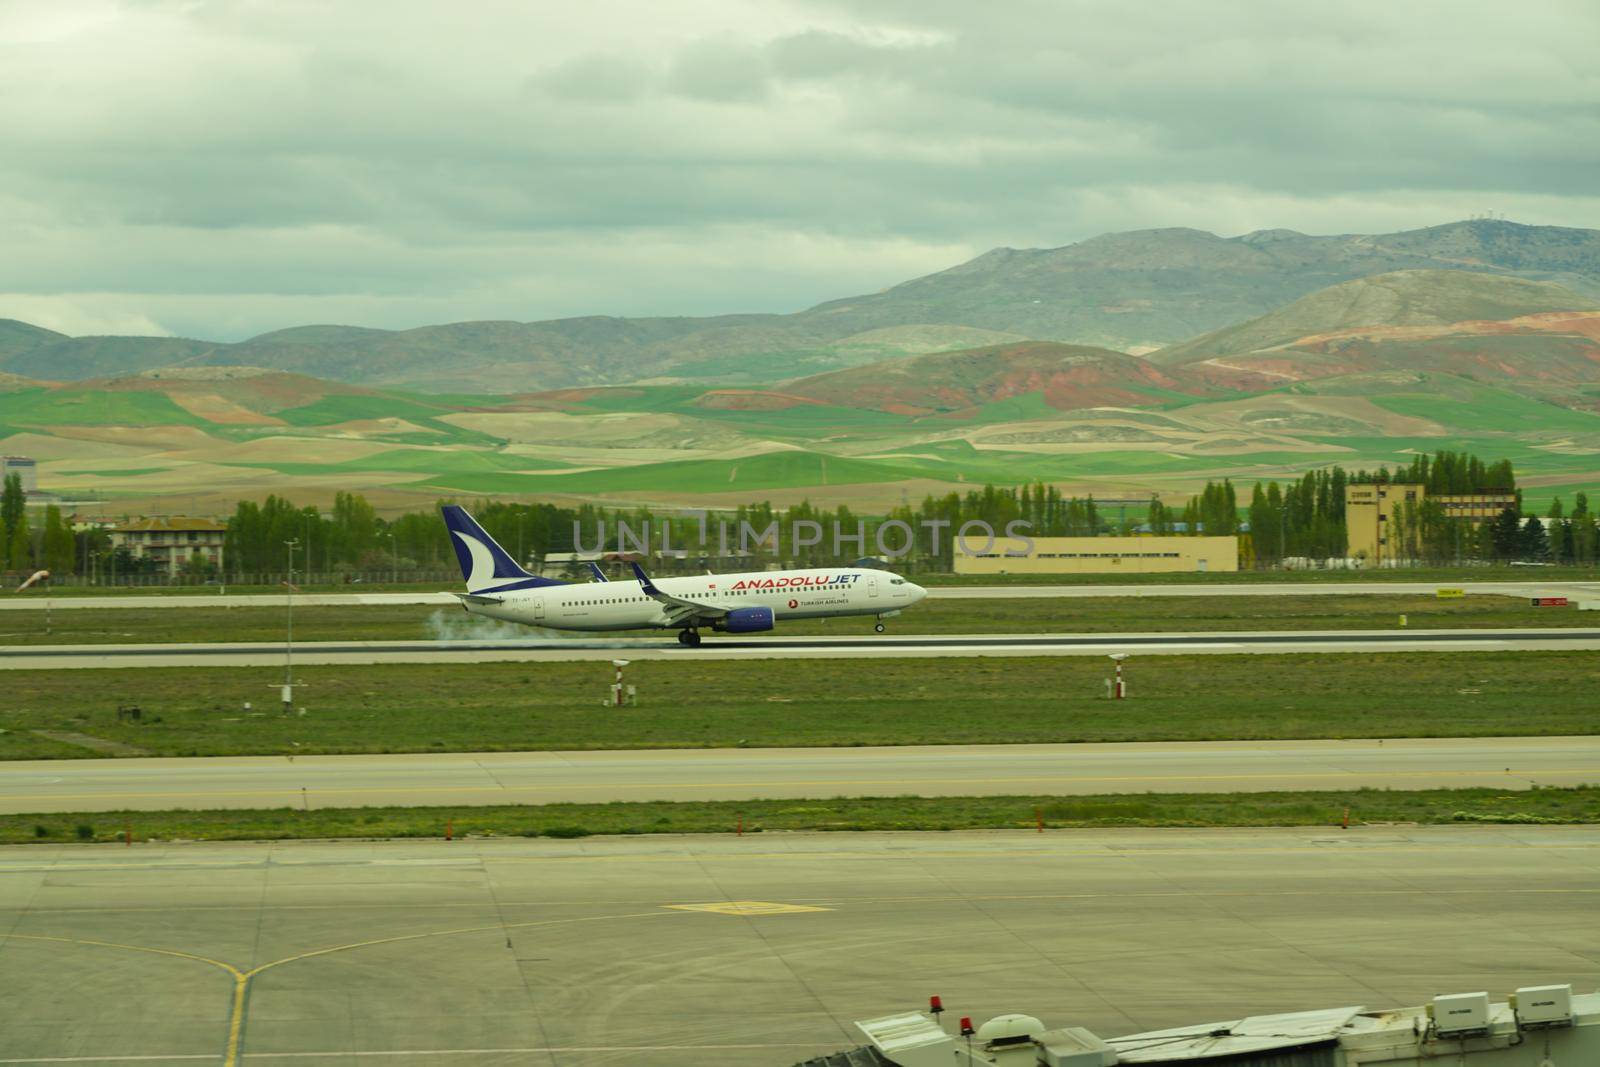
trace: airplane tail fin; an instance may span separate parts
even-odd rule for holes
[[[464,508],[456,505],[445,505],[441,508],[469,593],[540,587],[565,584],[555,580],[532,575],[519,565],[472,517]]]

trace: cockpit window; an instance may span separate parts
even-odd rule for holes
[[[901,585],[905,584],[905,580],[901,578],[890,578],[890,584],[895,585]]]

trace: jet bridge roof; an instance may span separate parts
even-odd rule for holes
[[[1213,1059],[1229,1056],[1271,1051],[1289,1050],[1336,1043],[1343,1029],[1363,1011],[1362,1007],[1347,1007],[1285,1014],[1256,1016],[1235,1021],[1191,1026],[1108,1039],[1106,1043],[1116,1050],[1120,1063],[1166,1063],[1175,1061]]]

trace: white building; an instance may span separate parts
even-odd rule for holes
[[[8,455],[0,457],[0,483],[14,474],[20,475],[22,487],[25,493],[31,495],[37,493],[37,463],[33,458],[20,456]]]

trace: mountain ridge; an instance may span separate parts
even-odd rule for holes
[[[589,316],[537,321],[467,321],[395,331],[331,324],[287,327],[232,344],[187,338],[71,338],[12,320],[0,320],[0,370],[44,380],[107,377],[172,365],[250,364],[362,385],[470,392],[515,392],[646,381],[758,382],[915,353],[887,344],[851,349],[839,342],[872,331],[955,327],[1123,351],[1169,348],[1221,328],[1257,318],[1331,285],[1399,270],[1449,270],[1539,281],[1558,280],[1584,297],[1600,297],[1600,231],[1485,220],[1470,220],[1390,234],[1308,235],[1286,229],[1264,229],[1233,237],[1179,227],[1109,233],[1051,249],[993,249],[964,263],[874,293],[828,301],[796,313],[636,318]]]

